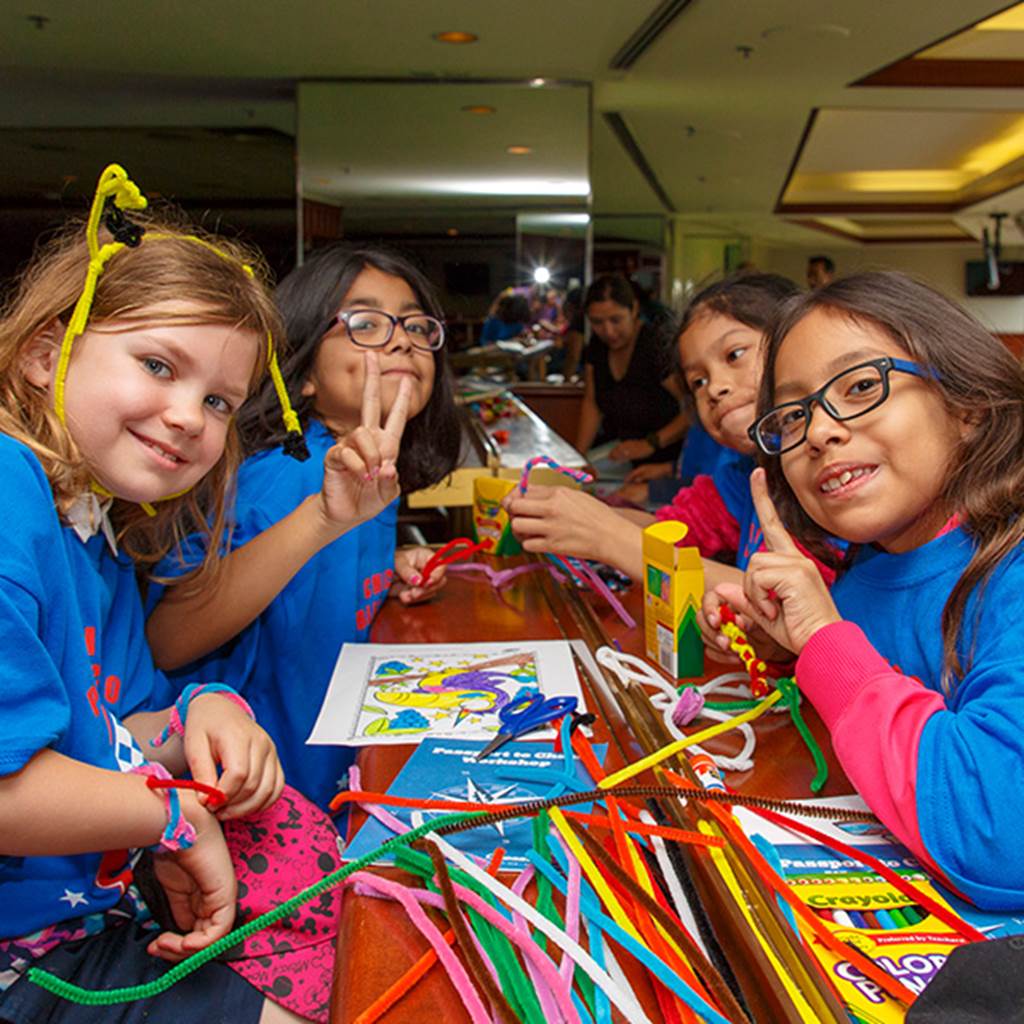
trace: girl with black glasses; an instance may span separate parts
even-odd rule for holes
[[[283,280],[274,294],[285,323],[290,349],[281,362],[282,375],[301,422],[311,457],[303,462],[286,456],[274,389],[266,387],[241,413],[239,425],[248,456],[238,475],[231,554],[226,560],[223,584],[180,599],[170,587],[150,617],[147,631],[158,663],[192,679],[232,679],[275,739],[289,782],[317,803],[327,804],[352,758],[345,748],[305,746],[331,676],[340,643],[366,641],[375,614],[390,592],[407,604],[431,597],[444,583],[443,568],[420,580],[430,549],[395,549],[398,495],[437,483],[452,471],[458,457],[460,435],[450,376],[443,354],[444,323],[431,285],[406,259],[385,250],[338,245],[319,250]],[[167,577],[178,575],[195,555],[187,544],[183,558],[168,558],[162,567]]]

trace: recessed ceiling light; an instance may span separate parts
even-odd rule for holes
[[[483,104],[472,104],[462,106],[461,111],[479,115],[487,115],[496,113],[496,108],[492,106]]]
[[[464,31],[444,31],[433,34],[433,38],[437,41],[444,43],[460,45],[473,43],[479,40],[476,34]]]
[[[511,155],[526,155],[532,152],[531,147],[523,145],[510,145],[506,147],[506,152]]]
[[[542,77],[535,77],[529,81],[529,85],[534,88],[539,88],[544,86],[547,84],[547,80]]]

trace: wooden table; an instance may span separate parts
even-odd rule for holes
[[[546,573],[535,572],[520,577],[498,595],[486,581],[454,576],[434,602],[408,610],[395,600],[386,603],[373,628],[372,641],[386,643],[428,643],[572,638],[580,635],[569,605]],[[428,947],[397,905],[346,893],[342,914],[332,1020],[337,1024],[352,1021],[418,959]],[[751,772],[729,775],[729,784],[745,792],[784,797],[807,797],[814,771],[811,759],[787,717],[775,716],[757,722],[756,766]],[[381,1021],[385,1024],[460,1022],[468,1019],[443,970],[434,968]],[[609,637],[629,653],[643,654],[642,589],[635,586],[620,596],[639,624],[630,631],[599,598],[585,595]],[[365,790],[386,790],[411,752],[411,746],[363,747],[358,758]],[[805,704],[805,719],[826,753],[830,771],[823,797],[852,791],[837,764],[823,726],[811,708]],[[613,712],[610,725],[624,746],[630,743],[629,731]],[[722,737],[707,745],[715,751],[735,750],[736,738]],[[609,740],[608,722],[599,722],[594,735],[599,742]],[[709,662],[707,679],[729,669]],[[596,710],[600,706],[588,691],[588,704]],[[615,750],[608,748],[615,768]],[[634,758],[641,750],[633,744]]]

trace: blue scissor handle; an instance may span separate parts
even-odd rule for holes
[[[571,696],[545,698],[537,691],[532,691],[516,698],[498,714],[503,726],[502,731],[514,734],[528,731],[576,710],[578,703],[577,697]]]

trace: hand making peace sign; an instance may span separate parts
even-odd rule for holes
[[[361,425],[339,440],[327,453],[324,460],[324,480],[320,497],[324,514],[328,521],[347,528],[372,519],[399,495],[400,489],[396,465],[402,437],[408,417],[414,382],[409,376],[403,376],[392,408],[381,426],[381,372],[378,352],[368,349],[364,354],[365,372],[361,411]]]
[[[764,470],[759,468],[751,474],[751,493],[763,533],[766,550],[754,553],[745,571],[742,588],[734,584],[721,584],[705,595],[702,610],[709,626],[716,629],[720,624],[718,609],[722,602],[728,603],[739,616],[741,628],[759,627],[777,643],[798,655],[813,634],[823,626],[841,619],[825,583],[813,561],[800,551],[786,530],[769,495]]]

